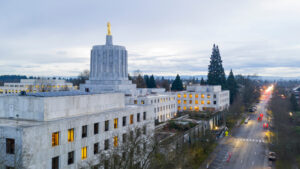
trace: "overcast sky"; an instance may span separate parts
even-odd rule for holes
[[[34,0],[1,0],[0,5],[0,74],[20,74],[40,76],[73,76],[84,70],[89,68],[90,51],[93,45],[100,45],[105,43],[106,27],[107,20],[111,23],[114,44],[125,46],[129,55],[128,59],[130,72],[139,69],[143,72],[158,75],[174,75],[178,73],[182,75],[206,75],[212,47],[215,42],[219,47],[227,75],[230,68],[237,74],[254,74],[268,76],[280,76],[291,77],[300,76],[300,0],[184,0],[83,0]]]

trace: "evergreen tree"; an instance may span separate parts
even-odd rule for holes
[[[135,81],[135,83],[137,86],[137,88],[146,88],[147,87],[143,78],[141,75],[138,75],[138,76]]]
[[[204,79],[203,78],[202,76],[200,83],[200,85],[205,85],[206,84]]]
[[[133,80],[131,76],[130,75],[129,73],[128,75],[128,80]]]
[[[292,94],[290,98],[290,100],[291,106],[293,111],[298,111],[299,109],[297,100],[294,94]]]
[[[177,74],[176,78],[175,79],[172,84],[171,90],[174,91],[182,91],[183,89],[183,85],[179,75]]]
[[[224,69],[222,65],[222,62],[218,46],[217,47],[214,43],[212,53],[210,60],[210,64],[208,68],[208,76],[207,83],[210,85],[221,85],[223,90],[224,89],[226,88],[226,79]]]
[[[227,79],[227,88],[229,89],[230,93],[230,103],[232,104],[235,98],[238,91],[238,86],[233,73],[232,70],[231,70],[229,75]]]
[[[144,80],[146,84],[147,88],[150,88],[149,77],[148,75],[144,75]]]
[[[149,84],[148,88],[156,88],[156,82],[153,75],[151,75],[149,79]]]

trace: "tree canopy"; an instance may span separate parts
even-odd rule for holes
[[[236,81],[232,70],[231,70],[229,75],[227,79],[227,88],[229,89],[230,93],[230,103],[232,104],[237,94],[238,90],[238,86]]]
[[[175,79],[172,84],[171,90],[174,91],[182,91],[183,89],[183,85],[179,75],[177,74],[176,78]]]
[[[222,61],[219,50],[218,46],[215,45],[215,44],[213,45],[212,54],[210,60],[210,64],[208,67],[208,76],[207,83],[210,85],[221,85],[222,87],[222,89],[226,89],[226,79],[224,69],[222,65]]]

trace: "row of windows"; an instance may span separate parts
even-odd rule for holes
[[[168,101],[175,100],[175,98],[173,97],[167,97],[169,98],[164,98],[156,99],[149,101],[152,103],[150,104],[157,103],[162,103]],[[142,100],[141,99],[140,104],[145,104],[145,102],[146,101]],[[138,100],[134,100],[134,104],[138,104]]]
[[[84,160],[88,158],[88,148],[89,147],[85,146],[81,148],[81,159]],[[70,165],[74,163],[75,155],[75,151],[70,151],[72,152],[68,152],[68,162],[67,160],[68,165]],[[52,158],[52,169],[59,169],[59,156],[57,156]],[[93,144],[93,152],[95,155],[100,153],[100,149],[99,142]],[[110,148],[110,141],[111,140],[107,139],[105,140],[104,141],[104,150],[109,150]],[[118,136],[114,136],[113,139],[113,147],[117,147],[119,143],[118,144],[119,140]],[[127,133],[125,133],[122,135],[122,139],[123,143],[127,142],[128,138]],[[147,127],[145,126],[143,126],[143,134],[147,135]],[[133,131],[130,131],[129,136],[132,140],[134,132]],[[141,133],[140,129],[138,129],[136,134],[138,135],[142,134]]]
[[[60,132],[56,132],[52,133],[52,147],[58,146],[60,141],[59,142],[59,138]],[[73,142],[74,140],[74,132],[75,128],[70,128],[72,129],[68,129],[68,133],[67,138],[68,142]],[[81,137],[83,138],[87,137],[88,126],[87,125],[83,125],[85,126],[82,126],[82,132]],[[107,119],[104,123],[104,131],[109,131],[110,121],[108,120]],[[94,135],[99,134],[99,123],[94,123]],[[115,118],[113,121],[113,125],[114,129],[117,129],[118,127],[119,118]],[[122,119],[122,126],[126,126],[127,120],[127,116],[123,116]],[[132,113],[129,117],[129,124],[133,124],[134,122],[134,116]],[[139,122],[141,122],[141,114],[139,113],[137,113],[136,117],[136,121]],[[146,113],[147,112],[143,112],[143,120],[147,120]]]
[[[209,105],[210,103],[211,105],[211,101],[209,99],[206,103]],[[187,104],[187,100],[183,100],[183,104]],[[191,100],[189,100],[189,104],[193,104],[193,101]],[[195,100],[195,104],[199,104],[199,101],[197,100]],[[203,100],[202,99],[201,104],[205,104],[205,101]],[[213,104],[216,105],[217,103],[217,101],[213,101]],[[176,101],[179,103],[177,104],[181,104],[181,100]]]
[[[155,108],[154,109],[154,113],[161,111],[168,110],[174,108],[175,108],[175,104],[171,104],[173,105],[167,105]]]
[[[189,106],[189,107],[184,106],[183,109],[180,107],[182,106],[178,106],[178,111],[180,111],[182,109],[183,110],[187,110],[187,107],[191,112],[192,110],[199,111],[199,107],[198,106],[194,106],[193,108],[193,106]],[[213,110],[216,108],[208,107],[204,107],[201,109],[205,110],[209,109]]]
[[[199,98],[199,94],[192,95],[194,94],[189,94],[189,98],[193,98],[194,95],[195,98]],[[187,98],[187,94],[183,94],[183,98]],[[201,94],[201,98],[205,98],[205,94]],[[206,97],[209,98],[212,96],[209,94],[207,94]],[[181,98],[181,94],[178,94],[177,97],[180,98]],[[213,97],[216,98],[216,96],[214,93]]]

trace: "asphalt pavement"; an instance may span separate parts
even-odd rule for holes
[[[272,163],[268,161],[268,151],[267,140],[265,140],[265,134],[267,130],[263,128],[263,124],[266,120],[267,113],[267,105],[268,99],[267,99],[257,104],[257,112],[250,114],[249,117],[250,119],[247,124],[243,124],[234,130],[231,135],[223,139],[217,147],[214,153],[213,158],[209,164],[209,169],[267,169],[271,168]],[[257,119],[260,113],[263,113],[263,121],[258,121]]]

